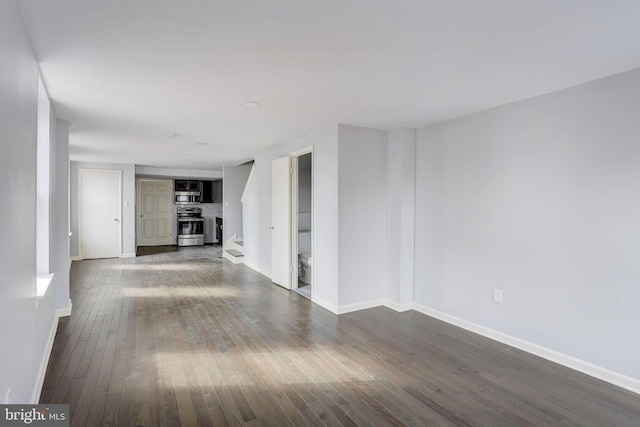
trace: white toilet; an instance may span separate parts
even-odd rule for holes
[[[298,252],[301,257],[301,261],[305,269],[304,277],[299,277],[299,280],[307,284],[311,284],[311,272],[312,266],[311,247],[311,231],[302,231],[298,233]]]
[[[298,221],[299,221],[298,244],[298,254],[301,255],[301,261],[304,267],[305,271],[304,277],[299,277],[299,280],[307,284],[311,284],[312,276],[311,272],[312,270],[311,242],[312,238],[311,231],[311,215],[307,213],[299,213]]]

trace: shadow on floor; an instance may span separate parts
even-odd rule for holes
[[[176,253],[182,250],[188,250],[195,247],[180,247],[176,245],[161,245],[159,246],[138,246],[136,254],[137,257],[149,255],[153,255],[169,253]],[[208,244],[204,247],[220,247],[220,245],[212,244]]]
[[[164,253],[177,252],[180,248],[176,245],[162,245],[160,246],[138,246],[137,249],[136,256],[139,257],[139,256],[152,255]]]

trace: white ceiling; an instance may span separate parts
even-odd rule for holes
[[[556,90],[640,66],[640,1],[628,0],[138,0],[21,0],[24,17],[57,116],[71,121],[70,150],[72,160],[126,163],[187,169],[219,169],[223,164],[240,164],[267,147],[341,123],[385,129],[403,126],[420,126]],[[242,108],[243,101],[259,101],[260,109]]]

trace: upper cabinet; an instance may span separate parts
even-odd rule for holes
[[[216,180],[214,181],[201,181],[201,203],[222,203],[223,198],[222,187],[222,180]]]
[[[201,181],[197,180],[190,180],[176,179],[174,183],[174,191],[180,191],[201,192]]]

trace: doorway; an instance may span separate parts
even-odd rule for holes
[[[312,277],[313,273],[312,240],[313,236],[312,215],[313,211],[312,162],[312,151],[305,151],[292,154],[293,172],[292,182],[293,208],[292,216],[293,254],[295,254],[293,261],[294,269],[293,286],[299,294],[311,299],[313,282]]]
[[[108,258],[118,258],[121,253],[121,200],[122,176],[120,170],[98,170],[80,169],[79,174],[79,253],[81,258],[85,259]]]
[[[272,233],[272,261],[271,278],[273,282],[288,289],[294,289],[307,298],[312,298],[313,272],[312,264],[313,231],[313,151],[311,146],[292,153],[288,156],[272,161],[272,224],[270,228]]]

